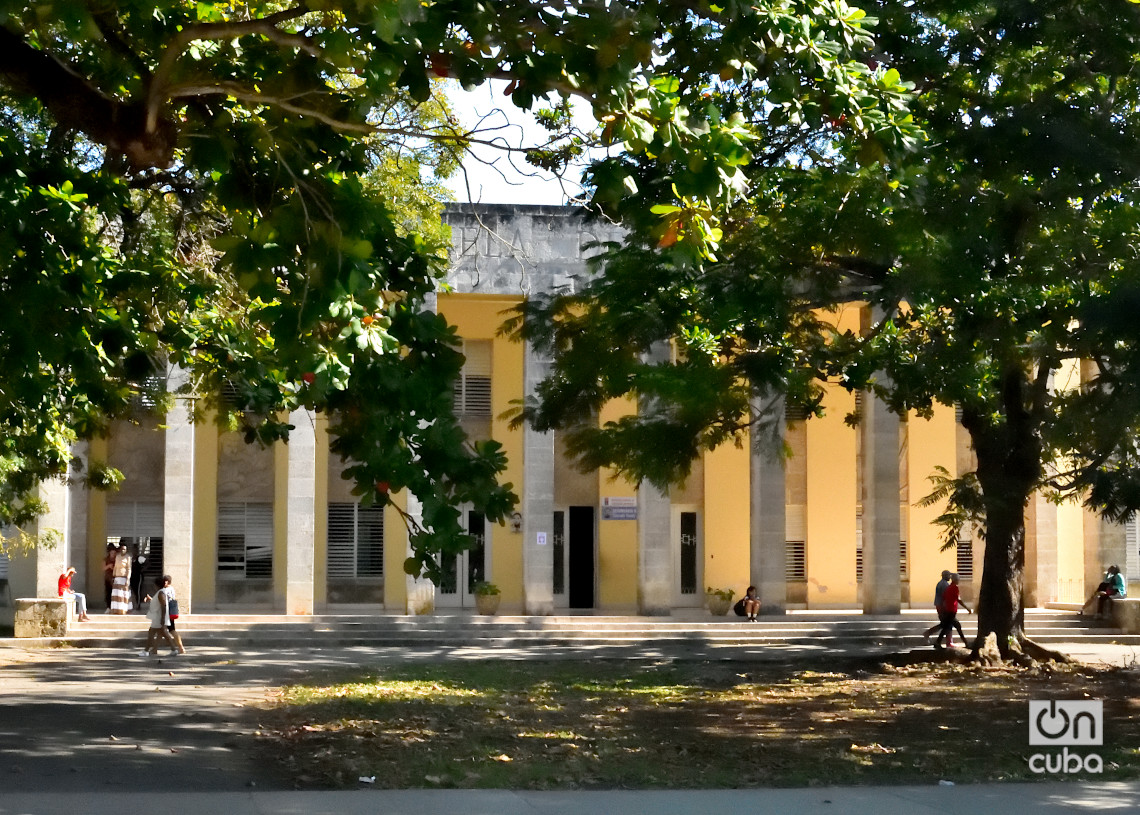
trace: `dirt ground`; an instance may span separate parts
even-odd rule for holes
[[[1101,772],[1066,775],[1107,781],[1140,778],[1140,668],[1078,665],[990,669],[921,662],[902,654],[889,660],[836,657],[809,666],[711,661],[483,662],[384,667],[306,680],[273,693],[253,742],[263,759],[278,763],[298,788],[357,787],[493,787],[515,789],[664,788],[794,786],[1035,780],[1044,777],[1029,770],[1029,757],[1041,749],[1029,747],[1028,701],[1054,699],[1103,700],[1105,725]]]

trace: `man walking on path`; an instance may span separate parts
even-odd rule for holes
[[[964,644],[966,639],[961,626],[957,619],[957,610],[959,603],[968,613],[972,613],[964,601],[960,600],[959,579],[959,574],[953,573],[950,576],[950,585],[945,588],[942,595],[942,610],[945,614],[940,632],[935,645],[936,649],[942,649],[942,642],[943,636],[947,636],[947,646],[950,646],[950,637],[951,627],[956,628]]]
[[[934,600],[934,607],[938,616],[939,622],[925,631],[923,634],[924,640],[929,644],[930,637],[936,632],[942,629],[944,621],[944,616],[942,608],[942,603],[944,591],[950,584],[951,571],[947,570],[943,570],[941,574],[941,579],[936,585]],[[947,637],[947,646],[952,645],[951,637]]]

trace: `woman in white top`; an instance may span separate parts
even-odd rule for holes
[[[174,640],[168,630],[169,620],[168,611],[167,588],[170,579],[168,575],[155,580],[156,594],[143,599],[149,600],[150,604],[148,612],[149,628],[146,643],[139,656],[157,655],[158,640],[163,637],[170,646],[172,655],[179,653]]]

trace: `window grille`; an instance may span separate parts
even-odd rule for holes
[[[786,541],[786,581],[806,582],[806,541]]]
[[[974,562],[972,541],[968,538],[960,536],[956,548],[956,565],[955,570],[963,582],[973,581],[974,576]]]
[[[273,577],[273,520],[272,505],[267,503],[220,503],[218,511],[218,540],[217,563],[219,579],[228,580],[264,579]]]
[[[453,390],[453,410],[458,417],[490,417],[492,410],[491,400],[492,352],[492,341],[464,341],[462,348],[465,360],[462,370]]]
[[[681,584],[681,594],[686,595],[697,595],[698,587],[697,563],[698,557],[697,512],[681,512],[680,517]]]
[[[383,577],[384,540],[383,507],[377,506],[364,507],[353,503],[330,503],[328,507],[328,528],[327,569],[329,578],[350,579],[361,577]]]

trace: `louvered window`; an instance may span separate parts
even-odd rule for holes
[[[1124,568],[1124,580],[1131,582],[1140,581],[1140,520],[1136,514],[1132,514],[1126,524],[1126,554]]]
[[[159,502],[114,502],[107,505],[106,539],[108,543],[126,543],[134,548],[135,555],[144,559],[135,563],[136,568],[143,565],[145,574],[156,576],[164,572],[164,529],[163,504]]]
[[[460,376],[455,385],[453,396],[453,407],[456,415],[462,417],[490,417],[492,409],[491,403],[492,349],[492,341],[464,341],[462,349],[465,360]]]
[[[228,580],[266,579],[272,577],[273,567],[273,518],[272,505],[267,503],[220,503],[218,513],[218,541],[217,562],[219,579]]]
[[[9,558],[7,554],[0,552],[0,580],[7,580],[9,575]],[[18,532],[15,527],[9,526],[2,526],[0,529],[0,537],[5,541],[13,540],[18,536]]]
[[[328,578],[333,579],[352,579],[360,577],[383,577],[384,536],[383,508],[378,506],[364,507],[351,503],[330,503],[328,507]]]
[[[786,541],[786,581],[802,582],[806,580],[806,543],[802,541]]]

